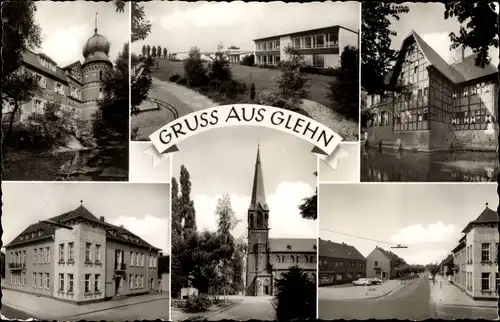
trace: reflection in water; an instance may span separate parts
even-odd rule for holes
[[[399,150],[381,149],[367,148],[363,147],[361,161],[361,181],[402,182],[410,181],[431,182],[487,182],[496,181],[499,170],[497,152],[475,152],[471,151],[463,152],[438,152],[430,153]]]
[[[53,153],[43,152],[45,153],[9,151],[6,153],[6,157],[3,161],[3,180],[12,180],[21,181],[25,180],[38,181],[63,181],[67,180],[76,181],[124,181],[128,180],[128,148],[124,147],[91,149]]]

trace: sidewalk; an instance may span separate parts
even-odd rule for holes
[[[162,300],[168,300],[168,293],[163,293],[159,294],[157,293],[137,296],[126,298],[122,300],[115,300],[79,305],[59,301],[54,299],[2,288],[2,304],[27,313],[33,315],[34,318],[50,320],[56,320],[65,319],[81,315],[123,307],[143,303]]]
[[[440,305],[457,306],[484,307],[496,308],[498,304],[497,301],[484,301],[474,300],[468,296],[465,292],[456,286],[452,284],[447,280],[441,276],[436,276],[435,279],[436,280],[435,284],[431,284],[431,298],[435,303]]]
[[[356,300],[369,299],[382,297],[408,284],[411,280],[407,281],[395,280],[388,280],[379,285],[363,286],[342,285],[327,287],[322,287],[318,289],[318,298],[324,300]]]

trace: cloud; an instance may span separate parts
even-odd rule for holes
[[[62,66],[70,64],[78,60],[83,59],[82,52],[83,46],[90,36],[88,31],[93,29],[87,24],[82,24],[69,27],[61,28],[57,28],[52,32],[43,36],[43,40],[41,48],[41,51],[53,59]]]
[[[457,234],[457,230],[453,224],[447,225],[440,221],[433,224],[424,225],[420,224],[405,227],[400,229],[391,237],[391,241],[400,244],[405,244],[410,245],[432,243],[438,243],[454,241]]]
[[[110,220],[110,223],[117,226],[122,225],[133,233],[152,245],[161,249],[166,252],[170,252],[170,238],[169,223],[166,219],[153,216],[149,214],[141,218],[126,216],[122,216],[116,217]]]
[[[270,237],[275,238],[315,238],[317,235],[317,225],[316,221],[306,220],[301,217],[298,206],[302,201],[302,199],[313,194],[314,190],[311,186],[303,182],[281,182],[273,193],[268,195],[267,200],[270,211],[269,223],[270,227]],[[215,213],[217,202],[221,195],[210,196],[205,194],[198,194],[192,198],[195,205],[197,226],[200,231],[206,229],[214,232],[217,228]],[[250,202],[250,196],[233,194],[230,195],[232,208],[240,222],[234,230],[233,234],[236,238],[246,236],[247,222],[247,213]]]
[[[424,249],[412,249],[411,252],[405,253],[400,252],[402,259],[403,257],[408,264],[417,264],[424,265],[432,263],[440,262],[447,257],[451,250],[452,249],[439,248],[431,247]]]

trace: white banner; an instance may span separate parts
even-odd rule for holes
[[[231,105],[219,106],[194,112],[179,118],[162,127],[149,136],[153,145],[143,152],[153,157],[154,167],[158,166],[162,161],[168,158],[168,154],[178,151],[177,144],[185,139],[213,129],[235,126],[260,126],[282,131],[307,141],[314,145],[313,153],[330,166],[335,169],[339,159],[349,154],[339,146],[342,139],[338,134],[320,123],[306,116],[284,109],[269,106],[246,104]]]

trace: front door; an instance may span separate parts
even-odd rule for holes
[[[382,272],[382,279],[386,279],[386,272]]]
[[[116,277],[115,280],[115,295],[119,293],[120,291],[120,282],[121,278],[120,277]]]
[[[149,285],[149,290],[153,290],[153,286],[154,278],[150,278]]]
[[[264,294],[266,295],[270,295],[269,288],[269,286],[264,286]]]

